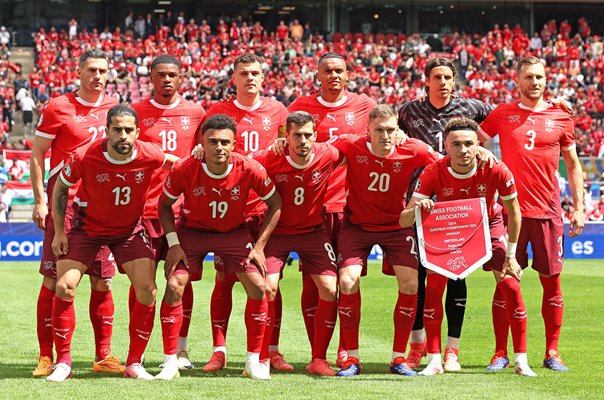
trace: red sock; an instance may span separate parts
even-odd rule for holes
[[[319,299],[319,291],[314,281],[310,275],[305,275],[302,282],[301,305],[303,318],[308,338],[312,347],[314,340],[314,321],[316,313],[316,310]]]
[[[408,341],[415,319],[415,314],[417,306],[417,293],[413,294],[405,294],[398,292],[398,299],[394,310],[394,314],[393,318],[394,322],[394,335],[393,352],[405,353]]]
[[[155,308],[155,304],[148,306],[146,306],[137,301],[130,316],[129,332],[130,338],[130,343],[126,365],[128,366],[135,363],[139,363],[148,343],[154,324]]]
[[[267,301],[267,314],[265,330],[260,353],[260,358],[261,360],[269,358],[269,347],[271,343],[272,335],[274,329],[275,313],[275,300]]]
[[[57,353],[57,363],[63,363],[71,365],[70,347],[72,338],[76,323],[76,317],[74,303],[74,299],[61,299],[55,296],[53,299],[52,324],[54,342]]]
[[[189,330],[191,321],[192,311],[194,300],[194,294],[191,282],[190,280],[185,287],[184,290],[181,301],[182,301],[182,313],[183,319],[178,337],[188,337]]]
[[[427,280],[424,310],[423,317],[427,340],[427,353],[432,354],[441,354],[441,329],[443,317],[443,306],[442,299],[447,283],[448,278],[436,273],[427,274]]]
[[[274,316],[271,321],[272,321],[271,326],[272,331],[270,339],[270,346],[278,346],[280,337],[280,330],[282,319],[282,297],[280,287],[277,292],[276,296],[274,300]]]
[[[346,345],[346,350],[358,350],[359,346],[359,329],[361,314],[361,306],[360,291],[355,292],[357,293],[349,294],[340,293],[338,305],[338,311],[340,319],[340,328],[342,331]]]
[[[527,351],[526,339],[527,323],[527,318],[526,309],[522,297],[519,282],[515,279],[510,278],[502,280],[497,286],[503,294],[507,306],[506,311],[508,321],[511,329],[514,349],[514,353],[526,353]]]
[[[315,341],[312,347],[312,358],[326,359],[327,350],[334,332],[337,315],[337,305],[336,301],[328,301],[319,299],[314,321]]]
[[[182,302],[173,305],[169,305],[164,302],[162,302],[160,309],[160,318],[162,333],[163,347],[165,355],[174,355],[177,353],[179,330],[180,332],[183,319],[183,307]]]
[[[545,326],[546,346],[546,355],[551,350],[558,351],[558,343],[562,325],[564,306],[563,298],[560,283],[560,274],[547,277],[540,276],[540,280],[543,288],[542,313]]]
[[[214,288],[212,293],[210,307],[210,313],[212,326],[213,344],[215,346],[225,346],[229,319],[232,308],[232,290],[235,283],[229,281],[225,282],[216,280]]]
[[[492,304],[492,320],[495,338],[495,352],[501,351],[507,356],[507,350],[509,326],[508,318],[506,312],[506,301],[501,288],[497,284],[494,294]]]
[[[91,295],[89,305],[89,313],[94,332],[95,338],[96,354],[97,360],[101,360],[111,351],[111,343],[114,315],[114,304],[111,291],[104,292],[91,289]]]
[[[129,292],[128,307],[129,311],[129,315],[131,315],[134,309],[134,307],[137,301],[136,296],[136,294],[133,286],[131,284],[130,287]]]
[[[268,308],[266,297],[260,300],[248,298],[245,310],[245,322],[247,333],[247,351],[253,353],[260,353],[265,332]]]
[[[53,361],[53,337],[52,322],[53,300],[55,293],[42,284],[37,301],[37,332],[40,350],[39,357],[48,357]]]

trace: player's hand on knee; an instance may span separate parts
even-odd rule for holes
[[[266,263],[266,259],[263,250],[256,249],[255,246],[249,253],[246,259],[246,267],[252,262],[258,267],[260,274],[265,278],[267,273]]]
[[[68,250],[68,242],[67,238],[64,233],[60,233],[56,232],[54,237],[53,240],[51,247],[55,256],[59,256],[67,254]]]
[[[519,281],[520,281],[523,273],[522,269],[514,256],[510,257],[506,257],[500,277],[502,280],[506,275],[512,277]]]
[[[165,278],[168,279],[172,276],[174,272],[177,267],[181,262],[188,268],[189,264],[185,253],[180,244],[177,244],[170,247],[167,253],[164,265]]]

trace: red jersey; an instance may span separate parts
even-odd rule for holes
[[[433,151],[431,146],[415,139],[408,139],[402,145],[393,147],[391,154],[385,157],[378,157],[371,151],[371,143],[368,136],[364,136],[357,139],[347,138],[341,138],[332,142],[347,158],[347,181],[348,193],[345,213],[350,222],[360,226],[363,230],[377,232],[393,231],[401,229],[399,222],[400,213],[405,208],[405,198],[413,171],[417,168],[424,167],[439,159],[441,155]]]
[[[74,225],[83,228],[90,237],[115,237],[131,233],[142,214],[153,171],[165,164],[165,155],[157,145],[137,141],[131,157],[127,160],[113,160],[107,151],[108,139],[94,141],[91,145],[77,149],[68,159],[60,174],[60,179],[68,186],[72,186],[81,180],[73,205],[75,218]]]
[[[446,201],[484,197],[486,201],[489,220],[493,219],[497,213],[497,195],[504,200],[509,200],[518,196],[512,173],[502,161],[490,168],[475,168],[467,174],[456,173],[450,166],[450,156],[446,157],[426,167],[418,179],[413,196],[422,199],[429,199],[434,193],[440,201]]]
[[[365,94],[346,93],[344,97],[337,102],[333,103],[326,102],[319,94],[299,97],[288,107],[288,111],[306,111],[314,116],[317,133],[317,142],[326,142],[334,136],[345,134],[366,135],[368,127],[368,114],[377,104]],[[325,207],[327,212],[342,212],[346,203],[345,187],[346,177],[346,169],[343,165],[332,174],[327,194],[327,200]]]
[[[175,102],[169,105],[162,105],[151,99],[132,104],[132,108],[137,112],[139,119],[140,134],[139,139],[148,142],[154,143],[161,147],[164,152],[183,158],[189,156],[196,137],[196,133],[206,113],[200,105],[179,97]],[[143,217],[147,219],[158,219],[157,205],[163,185],[170,171],[159,169],[153,173],[151,184],[145,205]],[[179,208],[177,204],[174,211],[178,214]]]
[[[266,168],[268,174],[273,181],[282,198],[282,210],[279,222],[273,233],[278,234],[300,234],[312,232],[315,228],[323,223],[323,207],[330,174],[343,160],[342,154],[332,146],[325,143],[318,143],[313,146],[311,160],[305,165],[296,164],[288,155],[275,155],[271,150],[265,150],[253,156]]]
[[[67,157],[77,149],[83,145],[105,137],[106,123],[106,118],[108,110],[119,102],[114,98],[104,95],[95,103],[89,103],[78,97],[75,92],[71,92],[53,99],[43,109],[35,134],[41,137],[52,140],[50,149],[51,153],[49,179],[47,190],[49,201],[52,197],[52,192],[57,173],[61,170]],[[70,191],[71,196],[74,191]]]
[[[224,114],[232,118],[237,123],[236,141],[235,152],[245,155],[268,148],[279,135],[279,130],[285,127],[288,111],[283,104],[276,100],[269,98],[262,98],[259,102],[252,106],[248,107],[241,104],[236,100],[229,102],[220,102],[213,105],[208,111],[208,117],[215,114]],[[253,193],[249,196],[249,203],[245,213],[252,216],[261,215],[265,212],[266,208],[265,204]]]
[[[181,226],[188,228],[222,232],[228,232],[238,227],[244,223],[244,210],[247,202],[250,189],[254,191],[261,199],[265,200],[272,196],[276,189],[272,181],[268,176],[266,170],[256,161],[236,153],[231,153],[230,163],[226,172],[221,175],[216,175],[210,172],[204,162],[190,157],[178,161],[174,166],[167,179],[163,189],[164,193],[171,199],[177,199],[180,194],[184,194],[184,203],[181,218]]]
[[[530,109],[518,103],[501,105],[491,112],[485,121],[481,124],[481,128],[489,139],[499,134],[502,157],[515,178],[518,191],[518,197],[523,217],[544,219],[557,218],[561,215],[561,205],[558,181],[558,170],[560,151],[568,151],[575,149],[574,124],[571,116],[560,108],[549,105],[541,109]]]

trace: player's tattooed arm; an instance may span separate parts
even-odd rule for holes
[[[54,226],[55,230],[55,235],[53,239],[52,246],[53,253],[57,256],[67,254],[68,250],[68,243],[64,227],[64,221],[69,199],[68,198],[68,192],[69,188],[59,177],[56,182],[53,192],[52,202]]]

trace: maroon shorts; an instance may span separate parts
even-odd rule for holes
[[[532,244],[531,245],[533,256],[532,268],[544,275],[553,275],[561,273],[562,269],[564,254],[564,226],[561,218],[544,219],[522,218],[522,225],[519,237],[516,255],[519,264],[525,269],[528,265],[528,243]]]
[[[272,234],[264,250],[267,262],[267,274],[276,274],[281,272],[291,251],[297,252],[301,260],[300,267],[305,275],[322,275],[337,276],[337,260],[335,252],[324,229],[322,227],[312,232],[303,234],[291,235],[280,235]]]
[[[378,245],[382,248],[383,252],[388,258],[388,262],[392,265],[400,265],[415,269],[419,268],[416,253],[416,243],[414,229],[408,228],[386,232],[371,232],[363,230],[358,226],[345,222],[340,232],[340,240],[338,256],[341,261],[339,268],[345,268],[351,265],[359,265],[363,266],[363,275],[366,275],[367,259],[374,245]]]
[[[153,252],[147,232],[143,225],[139,222],[130,234],[113,237],[90,237],[82,228],[76,227],[72,228],[67,236],[69,247],[68,253],[58,258],[60,260],[74,260],[88,266],[95,258],[102,246],[108,247],[115,257],[115,261],[119,267],[119,272],[124,273],[121,267],[123,264],[133,260],[144,258],[153,259]]]
[[[492,248],[492,258],[484,264],[483,269],[486,271],[496,270],[497,271],[502,271],[507,251],[507,231],[503,221],[502,212],[495,215],[494,219],[490,221],[489,225]]]
[[[245,263],[247,257],[253,244],[253,239],[246,226],[225,233],[188,229],[182,229],[178,231],[178,235],[180,243],[187,257],[189,265],[187,268],[182,262],[176,267],[175,274],[188,274],[192,277],[201,276],[203,267],[203,260],[209,252],[214,252],[215,256],[215,267],[223,270],[225,276],[232,279],[232,275],[239,272],[261,272],[253,262],[246,266]]]
[[[52,242],[55,234],[54,225],[54,221],[50,212],[45,219],[46,227],[44,233],[42,255],[39,271],[42,275],[53,279],[57,279],[56,272],[56,263],[57,259],[52,250]],[[103,245],[98,252],[92,262],[87,264],[89,267],[85,274],[104,279],[115,277],[116,269],[116,264],[113,255],[107,246]],[[66,208],[65,228],[68,233],[71,229],[71,207]]]
[[[142,223],[149,235],[151,241],[151,245],[154,252],[154,259],[156,264],[165,259],[167,253],[168,247],[161,224],[159,219],[147,219],[143,218]]]
[[[337,248],[340,230],[341,230],[344,220],[344,212],[330,213],[324,212],[325,229],[334,248],[337,252]]]

